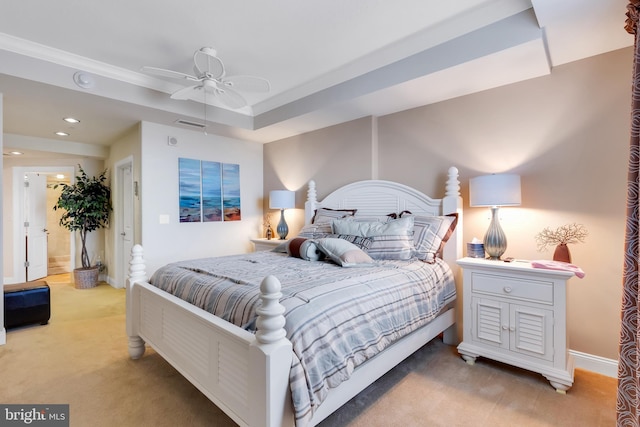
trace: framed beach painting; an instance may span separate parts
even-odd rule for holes
[[[223,170],[222,174],[223,182],[222,186],[223,190],[223,196],[224,218],[225,221],[237,221],[241,220],[240,187],[239,164],[224,164],[223,166]]]
[[[240,177],[239,165],[193,159],[179,158],[179,200],[180,222],[200,222],[237,221],[241,220]]]
[[[179,214],[180,222],[201,222],[201,161],[192,159],[179,158]]]

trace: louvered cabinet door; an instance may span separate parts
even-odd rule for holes
[[[540,358],[549,361],[553,361],[553,311],[526,306],[510,304],[510,316],[509,326],[510,350],[516,352],[533,357]]]
[[[473,321],[469,326],[472,331],[472,337],[473,341],[487,345],[508,350],[510,345],[509,320],[509,304],[490,299],[476,298],[472,298],[472,303]]]

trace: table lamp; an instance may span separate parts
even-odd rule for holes
[[[498,215],[498,210],[500,206],[519,206],[521,203],[521,183],[519,175],[509,174],[493,174],[472,178],[469,183],[470,201],[470,207],[491,207],[492,218],[488,229],[484,237],[484,248],[491,260],[499,260],[506,250],[507,244],[506,236],[500,225]]]
[[[284,215],[284,210],[286,209],[295,207],[295,192],[286,190],[274,190],[270,191],[269,200],[269,207],[272,209],[281,209],[281,214],[280,219],[276,230],[281,240],[285,239],[288,233],[288,226],[286,223]]]

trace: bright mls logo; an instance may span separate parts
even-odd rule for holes
[[[4,405],[0,404],[0,427],[18,426],[22,426],[26,425],[42,427],[69,427],[69,404],[41,405]]]

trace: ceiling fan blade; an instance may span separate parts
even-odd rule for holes
[[[195,85],[193,86],[189,86],[179,90],[173,93],[170,97],[171,99],[184,100],[191,99],[196,95],[196,91],[197,91],[203,87],[200,85]]]
[[[163,69],[154,67],[145,66],[141,68],[141,71],[146,73],[164,77],[175,78],[185,80],[196,81],[200,80],[196,77],[186,74],[170,70]]]
[[[263,78],[252,76],[230,76],[223,79],[222,82],[226,88],[230,87],[235,90],[242,91],[260,93],[265,93],[270,91],[270,85],[269,81]]]
[[[199,76],[206,75],[211,78],[216,79],[223,77],[225,73],[225,69],[222,61],[218,58],[215,50],[211,48],[202,48],[195,52],[193,57],[194,63],[194,68]]]
[[[246,100],[238,93],[231,89],[227,88],[219,88],[214,91],[217,98],[224,104],[233,109],[238,109],[243,107],[247,105]]]

